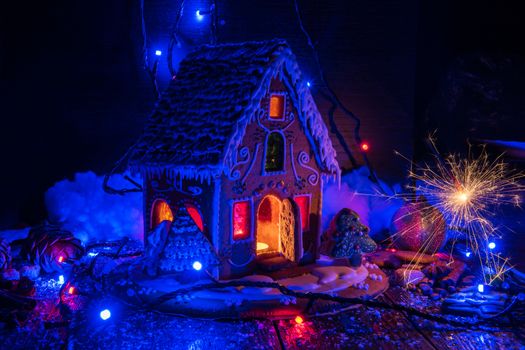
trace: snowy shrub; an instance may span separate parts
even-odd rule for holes
[[[353,210],[359,214],[361,222],[370,228],[370,235],[376,239],[389,230],[393,216],[402,203],[401,199],[393,199],[388,196],[400,191],[400,185],[392,187],[381,181],[381,187],[388,195],[382,194],[380,188],[369,179],[369,171],[367,167],[361,167],[345,175],[341,179],[341,185],[339,189],[337,183],[330,182],[324,186],[323,199],[323,231],[327,230],[331,219],[343,208],[348,208]]]
[[[142,240],[143,234],[142,193],[130,193],[123,195],[110,195],[102,190],[103,176],[98,176],[92,172],[76,173],[73,181],[66,179],[58,182],[45,193],[45,202],[50,222],[54,224],[60,224],[63,229],[71,231],[75,236],[81,239],[84,243],[99,240],[114,240],[124,237],[129,237]],[[111,180],[111,185],[116,188],[129,187],[129,183],[119,175],[114,175]]]

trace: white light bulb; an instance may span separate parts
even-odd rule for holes
[[[193,266],[193,267],[196,271],[200,271],[202,269],[202,265],[199,261],[195,261],[192,266]]]
[[[110,310],[106,309],[105,309],[100,312],[100,317],[102,320],[106,320],[110,318],[111,317],[111,313]]]
[[[200,9],[199,11],[198,9],[196,12],[196,17],[198,21],[201,21],[204,17],[201,13]]]

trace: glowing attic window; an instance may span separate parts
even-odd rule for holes
[[[174,217],[169,205],[165,200],[159,199],[154,202],[152,210],[151,221],[151,228],[154,228],[164,221],[173,221]]]
[[[296,196],[294,199],[299,208],[301,216],[301,221],[302,231],[305,232],[309,231],[310,227],[309,221],[310,211],[310,196],[306,195],[302,195],[300,196]]]
[[[244,239],[249,237],[251,232],[251,214],[250,205],[249,201],[240,201],[234,203],[232,212],[233,220],[233,239],[236,240]]]
[[[273,119],[280,120],[284,118],[285,96],[281,94],[273,94],[270,96],[269,117],[271,119]]]
[[[190,204],[186,204],[186,208],[188,212],[188,213],[199,229],[202,233],[204,230],[204,226],[203,222],[202,217],[199,211],[194,205]]]

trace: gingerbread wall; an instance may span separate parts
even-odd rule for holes
[[[220,187],[218,220],[219,230],[219,251],[224,260],[220,270],[221,278],[239,276],[252,270],[255,266],[256,222],[257,209],[264,197],[270,193],[281,199],[285,198],[292,199],[298,195],[310,195],[309,230],[304,232],[302,237],[304,253],[302,263],[313,262],[318,255],[322,188],[321,171],[316,161],[316,153],[298,119],[298,115],[293,103],[294,97],[283,83],[274,80],[271,85],[270,92],[262,101],[251,122],[248,126],[242,143],[238,150],[236,165],[231,169],[230,174],[221,176]],[[285,142],[284,148],[285,152],[283,171],[267,173],[264,168],[267,135],[276,130],[284,136]],[[251,233],[246,239],[234,240],[232,234],[233,227],[232,212],[233,202],[248,200],[251,207]],[[270,93],[280,93],[285,94],[286,105],[284,119],[279,121],[270,120],[268,116]]]

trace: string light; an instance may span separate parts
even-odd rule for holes
[[[491,242],[488,244],[488,248],[490,249],[494,249],[496,246],[497,245],[493,242]]]
[[[155,53],[156,56],[161,56],[162,55],[162,51],[160,50],[156,50]]]
[[[361,143],[361,147],[360,145],[361,150],[365,152],[369,150],[369,144],[365,142]]]
[[[58,284],[59,284],[61,285],[65,283],[65,279],[63,275],[60,275],[58,279]]]
[[[310,81],[307,81],[306,83],[307,87],[311,87],[311,85]]]
[[[108,320],[111,316],[111,314],[110,310],[106,309],[105,309],[101,311],[99,315],[101,319],[105,321],[106,320]]]
[[[294,319],[297,324],[302,324],[304,321],[304,319],[300,316],[299,315],[294,318],[296,319]]]
[[[58,261],[60,263],[64,262],[64,257],[63,256],[59,256]]]
[[[471,256],[471,252],[469,251],[468,251],[465,253],[466,257],[470,257]]]
[[[479,293],[483,293],[484,291],[484,286],[483,284],[479,284],[477,288]]]
[[[68,288],[68,293],[72,295],[75,294],[76,289],[74,288],[76,287],[72,286]]]
[[[197,10],[195,14],[196,14],[196,18],[198,21],[202,21],[202,20],[204,17],[200,10]]]
[[[196,271],[200,271],[202,269],[202,265],[199,261],[195,261],[192,266]]]

